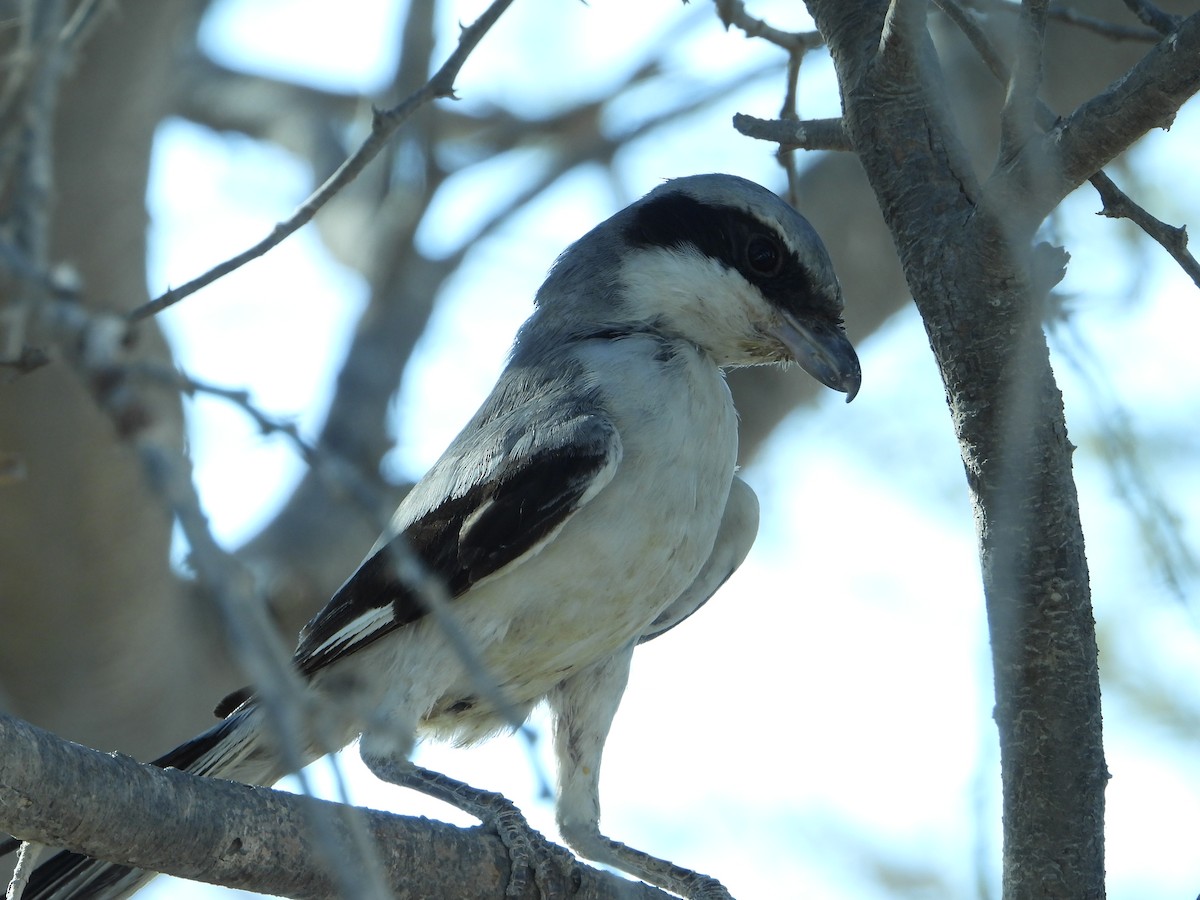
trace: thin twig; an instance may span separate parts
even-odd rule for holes
[[[733,116],[733,127],[747,137],[779,143],[782,149],[826,150],[851,151],[853,147],[844,129],[841,118],[815,119],[794,121],[778,120],[766,120],[740,113]]]
[[[1174,227],[1163,222],[1150,214],[1120,190],[1102,170],[1089,179],[1101,197],[1103,207],[1097,214],[1112,218],[1127,218],[1159,244],[1171,255],[1196,286],[1200,288],[1200,264],[1188,249],[1188,237],[1186,227]]]
[[[44,349],[29,343],[31,326],[36,327],[36,318],[33,314],[45,303],[76,303],[79,296],[79,283],[74,272],[64,267],[47,270],[35,266],[16,245],[0,239],[0,294],[8,294],[15,299],[0,310],[0,367],[6,369],[3,381],[25,374],[50,362],[51,357]]]
[[[7,69],[0,95],[1,145],[8,146],[0,174],[0,185],[13,180],[10,217],[14,224],[13,234],[21,251],[38,265],[46,265],[46,246],[48,239],[48,214],[45,210],[52,192],[54,111],[58,106],[59,86],[79,49],[89,35],[103,0],[85,0],[67,19],[65,3],[60,0],[38,0],[20,13],[20,37],[5,61]]]
[[[803,53],[824,45],[824,39],[817,31],[805,32],[788,32],[775,28],[764,21],[749,14],[746,10],[743,0],[716,0],[717,14],[726,28],[737,27],[749,37],[762,39],[791,52]]]
[[[784,121],[799,122],[800,118],[798,106],[798,85],[805,51],[790,51],[787,70],[785,95],[780,111],[780,119]],[[788,185],[788,198],[792,205],[798,207],[803,205],[798,194],[800,181],[794,149],[785,148],[781,143],[775,156],[786,174]]]
[[[42,0],[33,6],[31,29],[31,49],[38,57],[30,63],[31,70],[20,116],[20,147],[17,152],[15,188],[12,200],[12,231],[16,244],[34,267],[44,268],[48,257],[49,225],[49,205],[52,189],[53,131],[59,79],[63,71],[64,53],[58,38],[65,13],[64,0]]]
[[[1016,60],[1009,74],[1005,99],[1000,115],[1001,134],[999,155],[1002,163],[1016,159],[1037,131],[1036,113],[1039,103],[1038,95],[1041,88],[1047,0],[1024,0],[1018,22]]]
[[[105,11],[105,6],[111,11],[117,5],[107,0],[84,0],[76,9],[65,25],[60,36],[60,40],[65,50],[73,56],[91,35],[99,21],[101,13]]]
[[[627,129],[609,134],[601,133],[596,125],[606,109],[626,94],[649,83],[648,72],[633,75],[607,99],[546,119],[515,119],[505,126],[522,134],[528,143],[536,143],[546,134],[570,134],[555,147],[554,160],[545,167],[539,176],[488,216],[475,230],[461,240],[456,250],[444,260],[451,268],[457,265],[469,250],[497,231],[514,212],[538,196],[568,172],[586,163],[607,165],[617,152],[649,134],[720,100],[757,79],[774,72],[777,66],[768,64],[751,70],[740,72],[692,97],[666,113],[646,119]],[[591,133],[586,133],[579,123],[585,118],[593,125]]]
[[[1047,12],[1049,18],[1062,23],[1075,26],[1081,29],[1115,41],[1126,40],[1151,43],[1155,42],[1161,35],[1153,29],[1119,24],[1081,12],[1069,5],[1057,3],[1050,3]]]
[[[18,54],[24,57],[13,81],[18,86],[4,89],[5,114],[15,138],[0,181],[6,188],[11,174],[9,223],[0,253],[6,276],[18,283],[20,289],[11,292],[0,317],[0,355],[10,375],[22,374],[40,366],[47,358],[44,352],[25,343],[40,299],[62,295],[63,283],[74,281],[49,268],[50,206],[53,193],[54,127],[61,80],[80,41],[79,11],[65,27],[66,7],[64,0],[38,0],[26,14],[28,19]]]
[[[370,133],[357,150],[285,221],[276,225],[270,234],[253,246],[178,288],[172,289],[128,313],[130,320],[137,321],[154,315],[264,254],[311,220],[324,205],[347,184],[351,182],[384,147],[402,124],[424,105],[437,99],[454,97],[454,81],[469,55],[513,0],[495,0],[473,25],[463,28],[457,47],[438,72],[421,88],[395,107],[375,111]]]
[[[954,23],[971,44],[994,77],[1002,83],[1007,83],[1010,78],[1008,65],[978,22],[974,14],[954,0],[934,0],[935,5]],[[1007,7],[1012,4],[1002,4]]]
[[[1114,41],[1125,40],[1152,43],[1160,39],[1161,34],[1154,29],[1120,24],[1080,12],[1073,7],[1062,3],[1050,3],[1047,9],[1047,17],[1052,20],[1077,27]],[[1006,0],[967,0],[966,5],[979,11],[1019,14],[1021,9],[1020,5]]]
[[[1170,34],[1179,24],[1183,20],[1179,17],[1166,13],[1147,0],[1124,0],[1126,7],[1132,11],[1143,23],[1156,31],[1160,36]]]
[[[1020,31],[1016,65],[1012,77],[1015,92],[1021,95],[1015,101],[1023,108],[1022,113],[1030,120],[1042,86],[1048,0],[1024,0],[1018,26]]]
[[[150,361],[145,361],[129,365],[127,370],[132,377],[146,379],[175,389],[189,397],[203,394],[224,400],[236,406],[253,421],[264,435],[277,434],[284,436],[293,444],[302,460],[312,468],[319,468],[325,464],[325,458],[319,450],[303,438],[295,424],[269,416],[251,401],[250,392],[245,389],[224,387],[196,379],[174,368]],[[364,477],[361,492],[355,491],[355,496],[360,499],[374,492]],[[376,504],[372,502],[367,504],[367,508],[375,515],[378,511]]]

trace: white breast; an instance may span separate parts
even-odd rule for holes
[[[624,449],[620,465],[610,484],[568,521],[549,547],[511,570],[477,586],[453,605],[465,633],[510,701],[527,708],[575,670],[609,656],[631,642],[692,582],[713,547],[733,475],[737,448],[736,417],[725,379],[712,361],[686,342],[665,345],[661,339],[641,335],[580,345],[579,355],[600,389],[602,402],[617,426]],[[421,731],[465,743],[483,737],[501,726],[433,622],[424,622],[399,636],[397,685],[404,685],[402,701],[423,721]]]

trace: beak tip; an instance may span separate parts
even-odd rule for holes
[[[858,394],[861,386],[861,372],[856,369],[852,376],[845,381],[843,387],[846,393],[846,404],[852,402]]]
[[[774,332],[790,359],[823,385],[847,395],[846,402],[851,402],[858,394],[861,383],[861,368],[856,352],[846,337],[840,323],[833,324],[819,320],[806,322],[791,316],[785,316],[783,322]]]

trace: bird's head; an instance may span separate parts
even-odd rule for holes
[[[823,243],[809,223],[789,205],[758,184],[733,176],[714,174],[669,180],[610,221],[619,226],[624,245],[618,279],[623,316],[655,323],[661,330],[679,335],[705,350],[723,367],[794,361],[820,382],[853,398],[860,387],[861,372],[858,358],[843,329],[841,291]]]
[[[711,174],[672,179],[586,234],[561,256],[537,299],[542,325],[557,319],[559,328],[580,336],[600,331],[649,330],[690,341],[724,367],[795,362],[820,382],[853,398],[861,382],[860,362],[842,327],[842,294],[824,245],[810,224],[784,201],[755,183],[731,175]]]

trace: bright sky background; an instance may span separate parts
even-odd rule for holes
[[[875,867],[910,870],[911,897],[971,897],[981,858],[984,878],[998,882],[998,775],[987,642],[970,510],[940,383],[915,311],[910,308],[859,346],[864,370],[863,393],[848,407],[833,393],[786,421],[747,477],[763,501],[763,530],[748,562],[704,612],[670,635],[643,647],[606,751],[602,794],[608,835],[720,877],[738,898],[883,898]],[[1070,329],[1053,336],[1076,456],[1103,654],[1108,764],[1108,872],[1112,900],[1195,896],[1200,887],[1200,757],[1197,753],[1200,657],[1195,608],[1167,590],[1099,453],[1099,430],[1119,403],[1145,445],[1140,470],[1168,498],[1188,545],[1197,546],[1199,369],[1193,347],[1200,325],[1198,292],[1155,247],[1132,252],[1117,240],[1122,227],[1093,215],[1099,201],[1082,191],[1068,200],[1053,228],[1073,257],[1063,291],[1074,296]],[[544,272],[565,244],[664,177],[723,170],[780,186],[769,148],[737,136],[727,124],[734,111],[771,116],[779,106],[782,76],[751,81],[726,101],[621,153],[616,168],[633,195],[616,199],[610,182],[595,171],[568,177],[507,229],[474,249],[450,285],[396,403],[397,450],[388,464],[413,477],[428,467],[489,390]],[[316,427],[366,288],[306,231],[163,316],[183,369],[202,379],[251,390],[261,408]],[[691,17],[691,39],[670,55],[681,84],[755,68],[780,54],[721,29],[707,3],[519,0],[468,63],[458,83],[465,104],[500,96],[544,112],[580,96],[602,96],[662,33]],[[180,283],[262,237],[312,190],[307,168],[279,150],[176,122],[161,131],[149,201],[153,218],[150,290]],[[227,64],[368,94],[385,80],[395,52],[396,14],[386,0],[227,0],[216,4],[203,34],[206,48]],[[199,486],[219,537],[231,546],[254,532],[300,476],[300,464],[283,441],[262,437],[240,412],[218,401],[191,404],[191,437]],[[535,825],[553,834],[552,804],[539,798],[522,742],[504,738],[468,752],[423,746],[419,762],[513,797]],[[1173,223],[1200,221],[1200,187],[1193,176],[1200,117],[1188,107],[1168,134],[1155,136],[1129,158],[1160,181],[1161,193],[1138,198]],[[450,252],[499,184],[529,161],[512,158],[449,185],[422,240],[431,252]],[[466,823],[455,811],[374,781],[351,752],[341,755],[357,802]],[[815,117],[837,113],[828,62],[815,55],[805,70],[802,111]],[[783,28],[804,28],[797,3],[761,3],[751,10]],[[158,879],[145,897],[210,897],[218,890]],[[652,114],[660,101],[649,95],[613,114],[627,123]],[[465,1],[443,16],[446,36],[484,5]],[[1085,379],[1063,350],[1091,359]],[[838,264],[870,265],[833,247]]]

